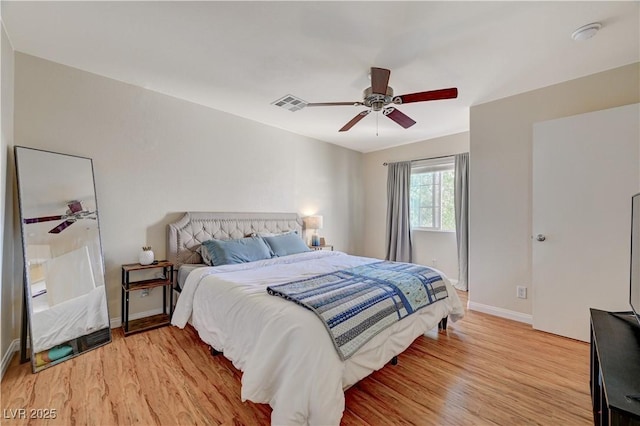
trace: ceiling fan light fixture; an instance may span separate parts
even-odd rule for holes
[[[375,111],[379,111],[385,106],[391,103],[394,94],[393,87],[387,86],[386,95],[374,93],[372,87],[366,88],[363,92],[363,105],[370,107]]]
[[[596,35],[597,32],[602,28],[602,24],[598,22],[594,22],[583,26],[577,29],[571,34],[571,38],[576,41],[584,41],[589,39]]]

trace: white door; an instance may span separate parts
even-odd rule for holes
[[[640,108],[637,104],[534,124],[533,132],[533,181],[532,246],[533,328],[585,341],[589,341],[589,307],[610,311],[629,310],[628,297],[629,288],[631,196],[640,191]]]

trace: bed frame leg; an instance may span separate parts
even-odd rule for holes
[[[397,365],[398,363],[398,358],[399,357],[395,356],[391,359],[390,363],[393,365]]]
[[[438,329],[444,331],[448,328],[447,327],[448,317],[444,317],[439,323],[438,325]]]
[[[223,353],[221,352],[216,350],[211,346],[210,345],[209,349],[212,356],[217,356]]]

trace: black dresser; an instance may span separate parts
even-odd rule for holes
[[[640,326],[633,317],[620,317],[605,311],[591,309],[591,338],[590,383],[595,425],[625,425],[640,426]]]

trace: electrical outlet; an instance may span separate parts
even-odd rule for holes
[[[150,291],[150,289],[143,289],[141,292],[140,297],[145,297],[149,295]]]
[[[517,286],[517,297],[522,299],[526,299],[527,297],[527,287],[523,286]]]
[[[437,266],[437,259],[433,258],[432,261],[432,266]]]

